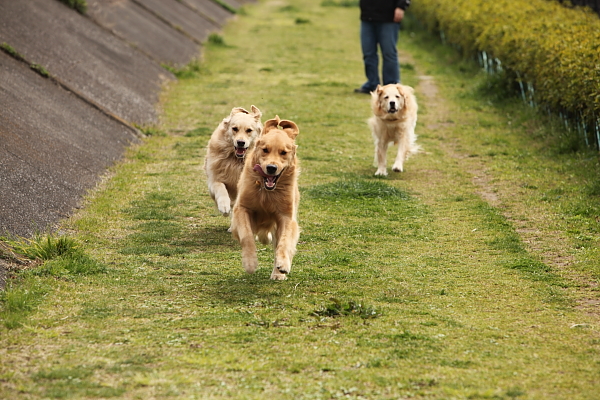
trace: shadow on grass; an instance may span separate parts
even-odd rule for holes
[[[210,226],[188,233],[186,236],[186,243],[196,243],[192,246],[198,250],[203,251],[210,251],[223,248],[224,247],[230,249],[238,243],[233,238],[231,233],[227,231],[227,228],[220,226]]]
[[[187,232],[183,230],[179,224],[168,221],[149,221],[138,224],[134,229],[137,231],[127,236],[126,241],[126,245],[119,251],[123,254],[128,255],[134,255],[155,254],[165,256],[172,256],[195,252],[209,251],[210,252],[225,248],[230,249],[236,243],[226,228],[214,226],[206,227],[200,229]]]
[[[243,271],[240,264],[240,271],[239,275],[233,276],[228,276],[216,281],[214,285],[204,287],[205,293],[219,301],[227,304],[242,305],[249,305],[253,304],[257,301],[273,303],[280,303],[286,296],[294,282],[290,280],[289,281],[277,282],[270,279],[271,268],[265,266],[259,269],[253,274],[248,274]]]

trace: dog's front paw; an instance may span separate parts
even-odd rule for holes
[[[242,265],[245,271],[250,274],[253,274],[256,270],[258,266],[258,259],[255,257],[249,257],[247,258],[243,258],[242,261]]]
[[[386,169],[382,169],[380,168],[375,172],[375,176],[387,176],[388,174],[387,175],[387,171]]]
[[[392,169],[393,169],[394,172],[403,172],[403,166],[401,165],[394,165]]]
[[[222,216],[229,216],[231,209],[230,201],[228,200],[226,201],[219,201],[217,205],[218,210],[224,215]]]
[[[287,278],[287,274],[280,273],[277,269],[274,269],[270,277],[270,279],[275,280],[286,280]]]
[[[275,265],[274,272],[276,271],[275,270],[282,274],[288,274],[291,270],[291,264],[289,260],[280,258],[276,260]]]
[[[271,279],[276,280],[285,280],[291,269],[291,261],[286,257],[279,256],[275,258],[275,263],[273,271],[271,275]]]

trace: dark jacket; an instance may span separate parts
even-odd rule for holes
[[[361,20],[368,22],[393,22],[394,10],[398,7],[405,10],[409,7],[411,0],[360,0]]]

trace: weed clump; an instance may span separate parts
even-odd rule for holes
[[[81,14],[85,14],[87,10],[87,4],[86,0],[58,0],[60,1],[69,7],[75,10]]]
[[[0,44],[0,49],[12,57],[20,61],[25,61],[25,59],[18,51],[8,44],[4,42]]]
[[[198,76],[204,72],[199,61],[198,60],[194,60],[189,63],[183,67],[179,68],[166,64],[162,64],[162,67],[172,73],[176,78],[181,79],[187,79],[194,78]]]
[[[372,306],[364,304],[359,301],[350,300],[345,302],[335,298],[331,298],[332,303],[326,306],[322,306],[312,312],[312,315],[322,317],[332,317],[356,315],[363,319],[371,319],[379,317],[382,314]]]
[[[209,43],[216,46],[226,46],[226,44],[224,38],[220,35],[216,33],[211,33],[208,38],[208,43]]]
[[[41,65],[39,64],[34,63],[30,65],[30,68],[36,72],[40,75],[45,78],[48,78],[50,75],[48,71]]]
[[[67,254],[74,251],[78,248],[77,242],[72,238],[65,236],[55,237],[51,235],[44,236],[39,234],[35,234],[32,239],[23,238],[15,240],[7,240],[7,243],[11,244],[14,251],[30,259],[50,260]]]

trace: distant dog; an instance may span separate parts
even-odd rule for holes
[[[242,171],[246,154],[253,146],[256,139],[262,133],[261,111],[252,104],[251,112],[239,107],[233,108],[229,116],[223,119],[213,133],[208,144],[204,166],[207,177],[207,182],[210,194],[218,209],[224,216],[228,216],[236,200],[238,191],[237,184]]]
[[[297,216],[300,197],[297,180],[300,171],[296,151],[295,139],[299,133],[297,125],[293,121],[282,120],[277,116],[265,123],[264,132],[257,141],[254,149],[247,155],[238,187],[239,195],[233,210],[232,227],[233,236],[240,242],[242,249],[242,265],[246,272],[254,273],[258,265],[255,235],[262,244],[267,244],[272,241],[274,250],[274,267],[270,279],[284,280],[291,269],[292,259],[295,253],[300,231],[297,221]]]
[[[416,142],[415,128],[417,120],[417,112],[418,108],[413,88],[399,84],[389,84],[384,86],[377,85],[377,89],[371,92],[371,104],[373,115],[368,121],[375,144],[375,163],[377,167],[376,175],[387,176],[386,161],[388,145],[393,142],[398,145],[398,152],[392,168],[394,172],[402,172],[404,163],[412,154],[416,154],[420,149]]]

